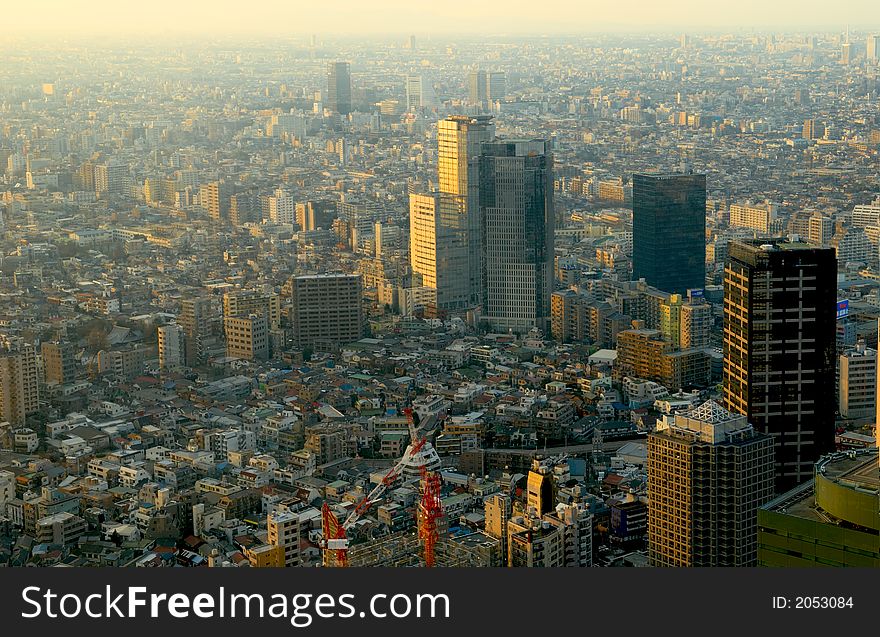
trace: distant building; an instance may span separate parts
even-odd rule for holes
[[[632,255],[633,279],[644,279],[650,285],[666,292],[684,294],[690,288],[696,289],[705,287],[706,176],[694,174],[634,174],[633,179],[633,251]]]
[[[351,84],[350,63],[346,62],[334,62],[330,64],[328,71],[328,104],[331,109],[343,116],[346,116],[352,112],[352,99]]]

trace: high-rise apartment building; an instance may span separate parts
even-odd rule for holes
[[[774,231],[773,227],[776,220],[776,216],[777,208],[775,204],[767,202],[760,205],[750,204],[735,204],[730,206],[729,211],[729,226],[734,227],[752,229],[764,234],[768,234]]]
[[[280,326],[281,314],[280,296],[272,291],[267,292],[253,289],[236,290],[225,293],[223,297],[223,318],[248,316],[252,314],[262,314],[268,318],[270,328],[275,329]]]
[[[859,341],[854,349],[841,353],[838,358],[838,410],[841,417],[849,419],[865,419],[874,417],[876,410],[877,360],[877,350],[867,348],[864,341]]]
[[[273,195],[268,197],[268,218],[271,222],[281,224],[293,224],[296,219],[296,204],[294,198],[286,191],[282,189],[276,189]]]
[[[186,361],[186,336],[183,327],[175,323],[170,323],[166,325],[159,326],[157,332],[158,342],[159,364],[161,369],[174,369],[184,365]]]
[[[0,349],[0,422],[8,422],[14,426],[24,425],[27,416],[39,410],[40,398],[41,370],[39,355],[35,346],[27,344],[15,344],[11,347]]]
[[[709,337],[713,323],[712,314],[712,306],[707,302],[697,292],[692,290],[686,299],[677,294],[670,295],[668,300],[661,301],[660,308],[660,329],[663,339],[671,342],[674,347],[682,349],[697,348],[704,348],[709,346]]]
[[[303,231],[314,231],[317,227],[314,203],[309,201],[302,203],[297,203],[295,206],[295,221]]]
[[[363,336],[362,284],[360,276],[343,274],[300,275],[290,279],[293,321],[294,342],[299,347],[332,350],[342,344],[358,340]]]
[[[129,169],[127,165],[117,162],[110,162],[94,166],[94,183],[96,195],[99,197],[106,195],[113,196],[121,196],[127,194],[130,180]]]
[[[554,224],[552,160],[548,142],[541,140],[506,140],[482,144],[479,167],[479,198],[483,229],[483,251],[485,262],[483,268],[483,316],[493,330],[525,332],[534,327],[546,330],[549,326],[551,294],[554,290]]]
[[[352,100],[351,85],[350,64],[347,62],[334,62],[330,64],[328,71],[328,104],[331,109],[343,116],[346,116],[352,112]]]
[[[41,351],[46,383],[63,385],[74,381],[76,373],[76,364],[74,348],[70,343],[55,341],[41,343]]]
[[[228,189],[225,183],[220,181],[215,181],[200,185],[199,197],[202,209],[214,220],[227,220],[229,216],[229,202],[230,204]]]
[[[475,306],[483,303],[483,225],[481,215],[479,191],[480,187],[480,155],[483,144],[495,138],[495,126],[491,117],[452,116],[438,122],[438,180],[440,193],[462,197],[467,227],[467,240],[469,288],[469,304]]]
[[[760,431],[772,435],[775,441],[776,489],[781,492],[811,477],[815,461],[833,448],[835,413],[836,260],[833,249],[816,247],[805,242],[778,239],[729,242],[724,280],[724,403],[729,410],[742,414]]]
[[[833,224],[832,219],[817,211],[810,216],[808,220],[808,233],[807,237],[810,243],[820,246],[828,245],[833,237]]]
[[[267,314],[252,314],[248,316],[234,316],[224,317],[224,326],[226,341],[226,353],[228,357],[238,358],[255,361],[267,360],[270,356],[269,325]]]
[[[744,416],[731,413],[713,401],[707,401],[697,408],[683,414],[664,416],[648,439],[648,530],[649,558],[653,566],[706,567],[755,566],[757,557],[757,510],[773,498],[773,442],[771,437],[756,432]]]
[[[705,282],[706,176],[696,174],[634,174],[633,179],[633,250],[632,254],[633,280],[644,278],[647,284],[666,292],[684,294],[689,289],[704,288]]]
[[[206,339],[212,334],[212,322],[214,318],[214,311],[211,297],[182,298],[180,314],[178,318],[178,323],[185,331],[185,361],[187,366],[197,366],[205,361],[206,353]]]
[[[627,377],[654,381],[673,391],[688,388],[703,388],[708,386],[710,378],[710,360],[708,354],[702,349],[678,349],[669,341],[662,339],[662,331],[643,328],[642,321],[633,321],[633,329],[618,331],[617,338],[618,358],[614,367],[614,375],[619,378]]]
[[[444,193],[410,194],[410,263],[412,271],[421,280],[413,283],[436,291],[435,304],[437,308],[445,310],[461,310],[471,306],[471,296],[467,225],[468,221],[463,197]]]

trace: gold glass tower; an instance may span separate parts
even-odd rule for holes
[[[482,144],[493,140],[495,136],[495,126],[490,116],[471,117],[467,116],[452,116],[438,122],[438,172],[440,192],[460,197],[464,215],[466,220],[469,287],[469,304],[473,306],[483,302],[481,293],[482,251],[482,227],[479,208],[479,160]]]

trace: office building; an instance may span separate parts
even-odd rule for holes
[[[657,422],[657,429],[648,436],[648,532],[649,558],[653,566],[678,567],[716,567],[755,566],[757,558],[757,510],[773,498],[773,442],[771,437],[756,432],[744,416],[731,413],[711,400],[692,410],[676,415],[667,415]]]
[[[12,347],[0,349],[0,422],[7,422],[14,426],[24,425],[27,417],[39,410],[41,373],[39,356],[36,347],[26,344],[16,344]]]
[[[876,412],[877,358],[877,350],[867,348],[864,341],[859,341],[854,349],[841,353],[838,358],[838,410],[841,417],[848,419],[873,419]]]
[[[812,478],[775,498],[758,510],[758,565],[768,567],[880,567],[880,487],[877,448],[831,454],[820,459]]]
[[[483,231],[479,196],[480,182],[479,175],[482,144],[493,140],[495,136],[495,126],[490,116],[471,117],[463,116],[451,116],[438,122],[438,180],[440,193],[455,195],[463,199],[464,213],[466,217],[469,288],[469,305],[476,306],[483,303]]]
[[[294,343],[301,348],[325,349],[331,351],[346,343],[359,340],[363,334],[362,284],[360,275],[324,274],[298,276],[292,277],[290,281],[293,321]]]
[[[251,314],[247,316],[230,316],[224,317],[224,326],[226,341],[226,356],[254,361],[260,361],[267,360],[270,355],[269,330],[269,323],[267,314]]]
[[[633,279],[645,279],[647,284],[669,293],[685,294],[688,289],[702,289],[705,285],[706,176],[694,174],[634,174],[633,179],[633,248],[632,255]]]
[[[350,64],[347,62],[334,62],[330,64],[328,72],[328,104],[329,108],[343,116],[346,116],[352,112],[352,102],[351,85]]]
[[[55,341],[47,342],[40,344],[46,383],[63,385],[74,381],[76,374],[76,363],[73,345],[66,342]]]
[[[410,194],[410,263],[413,273],[419,279],[414,285],[429,288],[436,291],[435,306],[443,310],[461,310],[471,306],[467,221],[464,197],[442,193],[421,194]]]
[[[835,347],[837,287],[835,254],[831,248],[819,248],[805,242],[780,239],[730,241],[724,279],[724,404],[730,411],[746,415],[755,428],[775,438],[776,490],[780,493],[811,477],[815,461],[833,448],[835,412]]]
[[[183,327],[175,323],[171,323],[157,327],[157,332],[158,342],[159,364],[161,369],[166,370],[176,369],[184,365],[186,361],[186,350],[185,343],[186,336]]]
[[[479,193],[480,211],[483,224],[483,241],[485,260],[483,271],[483,316],[492,330],[523,333],[534,327],[545,330],[549,328],[551,294],[554,290],[554,224],[552,158],[545,140],[507,140],[483,144],[479,167],[480,182]]]

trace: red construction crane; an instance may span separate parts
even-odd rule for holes
[[[322,526],[323,538],[322,545],[324,566],[337,566],[344,567],[348,565],[347,554],[349,543],[347,536],[347,531],[375,502],[379,500],[388,488],[395,483],[407,462],[419,452],[426,443],[426,438],[417,436],[415,428],[411,409],[405,409],[404,412],[407,416],[410,435],[413,444],[408,450],[386,474],[378,485],[360,500],[342,524],[325,501],[322,510]]]
[[[419,538],[423,542],[425,567],[433,567],[435,563],[435,547],[439,537],[438,521],[443,515],[441,499],[441,478],[437,472],[430,471],[423,465],[421,469],[423,488],[423,492],[419,510]]]

